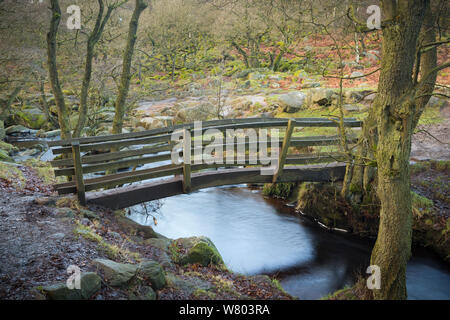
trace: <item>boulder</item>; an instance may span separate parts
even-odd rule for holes
[[[27,128],[22,125],[15,125],[8,127],[5,131],[6,135],[20,136],[24,136],[33,134],[37,132],[38,131]]]
[[[323,88],[318,88],[310,90],[310,104],[314,104],[313,103],[317,104],[321,106],[328,106],[332,104],[333,97],[335,94],[334,90]]]
[[[44,112],[37,108],[25,108],[15,113],[12,117],[12,121],[17,124],[25,126],[29,128],[38,130],[44,127],[48,122],[48,120]]]
[[[111,286],[122,287],[126,285],[135,275],[137,270],[137,266],[129,264],[124,264],[115,262],[111,260],[103,259],[96,259],[91,262],[95,266],[101,271],[104,276],[104,279],[107,284]]]
[[[183,108],[177,112],[175,119],[176,122],[188,123],[196,121],[205,121],[210,117],[215,115],[216,111],[216,107],[212,104],[208,102],[203,102],[195,106]]]
[[[42,291],[49,300],[80,300],[82,299],[81,290],[73,289],[69,289],[66,284],[67,283],[59,283],[47,286],[46,286],[42,288]]]
[[[153,289],[159,290],[166,286],[166,281],[163,269],[158,262],[149,260],[150,261],[145,261],[139,264],[137,271],[137,273],[146,280],[150,282]]]
[[[77,300],[88,299],[97,292],[101,289],[101,278],[97,274],[92,272],[82,273],[80,280],[80,289],[69,289],[66,283],[59,283],[52,285],[41,288],[43,292],[49,300]]]
[[[279,96],[278,100],[279,100],[283,108],[284,112],[290,113],[294,113],[299,111],[303,108],[305,107],[306,97],[306,95],[302,92],[289,92],[291,93],[284,94]]]
[[[84,299],[88,299],[97,292],[101,289],[101,278],[97,274],[92,272],[87,272],[89,273],[83,273],[81,276],[80,285],[81,283],[81,295]]]
[[[181,238],[176,240],[170,245],[173,250],[173,258],[174,262],[181,265],[192,264],[199,264],[203,266],[207,266],[210,264],[216,265],[220,265],[224,263],[222,257],[213,243],[209,238],[205,237],[192,237],[188,238]]]
[[[10,155],[16,152],[18,152],[19,149],[13,145],[2,141],[0,141],[0,149],[1,149],[9,153]]]
[[[161,236],[153,230],[150,226],[147,226],[141,225],[130,219],[120,214],[116,214],[117,220],[117,222],[120,227],[120,229],[124,232],[129,235],[134,235],[139,236],[146,240],[146,239],[153,238],[158,238]]]
[[[2,149],[0,149],[0,161],[11,162],[13,162],[13,159],[10,157],[8,152]]]

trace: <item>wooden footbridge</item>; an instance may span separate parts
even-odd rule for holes
[[[275,118],[250,118],[207,121],[202,123],[201,132],[195,132],[195,124],[188,124],[155,129],[147,131],[105,136],[90,137],[68,140],[47,142],[54,155],[62,155],[61,159],[51,161],[56,176],[66,176],[71,181],[55,185],[58,194],[76,194],[81,204],[92,203],[115,209],[124,208],[145,202],[190,192],[205,188],[225,185],[282,182],[309,181],[317,182],[338,181],[343,179],[345,172],[345,164],[338,162],[343,160],[342,153],[301,153],[297,151],[310,147],[339,145],[341,136],[325,136],[295,137],[294,129],[310,127],[332,127],[339,128],[338,119],[312,118],[281,119]],[[254,143],[248,140],[240,141],[233,138],[233,143],[214,144],[228,151],[233,150],[234,161],[223,164],[192,164],[191,157],[198,148],[194,140],[197,133],[207,140],[206,131],[212,129],[222,133],[240,129],[269,129],[277,127],[284,136],[276,139],[280,148],[277,157],[277,164],[271,175],[261,175],[261,169],[268,164],[250,162],[248,152]],[[172,138],[172,133],[182,129],[183,135],[182,146],[179,151],[184,161],[179,164],[172,163],[172,153],[176,145]],[[344,119],[344,125],[349,128],[360,128],[361,122],[352,118]],[[244,149],[245,156],[238,158],[238,153]],[[209,144],[203,142],[199,145],[202,150]],[[266,140],[270,148],[272,140]],[[261,151],[258,143],[257,152]]]

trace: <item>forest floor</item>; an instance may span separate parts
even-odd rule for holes
[[[67,268],[71,265],[78,266],[82,272],[97,272],[91,261],[97,258],[109,259],[120,263],[133,264],[149,260],[156,261],[162,265],[167,283],[165,287],[157,291],[157,299],[293,299],[283,291],[276,280],[271,279],[267,276],[246,276],[233,273],[222,266],[210,265],[206,267],[196,264],[183,266],[173,263],[169,248],[171,240],[161,236],[158,240],[147,236],[155,234],[151,228],[139,226],[120,213],[100,208],[79,208],[74,199],[57,197],[48,185],[44,185],[42,177],[36,170],[28,166],[12,165],[0,162],[0,299],[20,300],[25,299],[46,299],[43,287],[57,283],[65,283],[68,278]],[[134,294],[133,288],[125,287],[118,288],[108,285],[103,279],[101,289],[91,296],[90,299],[102,300],[109,299],[115,300],[128,299]]]
[[[441,120],[439,123],[427,124],[426,123],[418,126],[416,133],[413,137],[412,145],[411,158],[413,160],[450,160],[450,105],[447,104],[447,106],[440,110]]]

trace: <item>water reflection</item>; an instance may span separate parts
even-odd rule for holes
[[[211,188],[188,195],[182,195],[165,199],[158,220],[158,225],[154,227],[156,231],[170,238],[197,236],[203,235],[211,238],[222,255],[227,266],[233,271],[246,274],[264,273],[277,276],[286,292],[303,299],[317,299],[353,283],[358,273],[362,275],[369,264],[370,251],[374,243],[351,236],[327,232],[314,224],[308,219],[292,214],[292,210],[273,199],[265,199],[260,191],[247,189],[242,186]],[[408,289],[410,299],[450,299],[450,273],[448,265],[424,250],[416,250],[415,255],[408,266]],[[137,205],[131,218],[142,224],[148,224],[151,220],[146,221],[146,217],[135,213],[141,208]]]

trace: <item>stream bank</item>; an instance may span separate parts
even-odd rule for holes
[[[155,232],[151,227],[139,225],[126,217],[124,211],[115,212],[97,207],[82,208],[73,197],[57,197],[45,181],[50,178],[51,168],[22,165],[0,162],[0,215],[2,219],[0,237],[0,299],[22,300],[27,299],[69,299],[116,300],[137,299],[141,300],[206,299],[293,299],[290,295],[284,292],[276,281],[266,276],[246,276],[229,271],[221,262],[221,258],[208,260],[214,246],[201,238],[171,240]],[[81,290],[67,290],[68,266],[77,266],[81,272]],[[198,257],[207,259],[208,265]],[[203,243],[196,246],[197,240]]]

